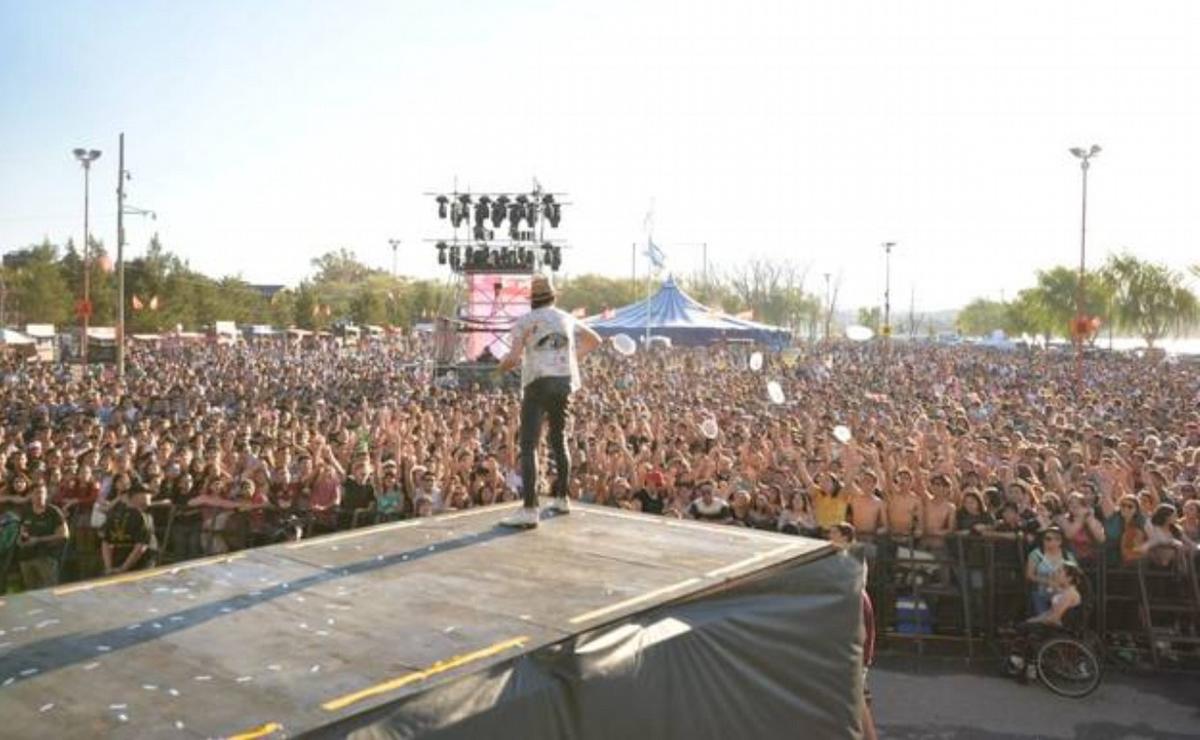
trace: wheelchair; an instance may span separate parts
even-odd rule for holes
[[[1026,622],[1016,626],[1002,667],[1006,674],[1015,677],[1034,674],[1049,690],[1060,696],[1077,699],[1088,696],[1099,687],[1103,676],[1102,642],[1086,628],[1088,613],[1085,603],[1071,610],[1061,626]]]

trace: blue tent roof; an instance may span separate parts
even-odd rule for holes
[[[642,300],[618,309],[611,318],[593,317],[587,321],[589,326],[603,336],[611,336],[622,333],[637,337],[645,334],[648,324],[651,335],[669,337],[675,345],[706,345],[724,339],[746,339],[777,346],[786,343],[790,338],[790,332],[783,328],[741,319],[711,309],[686,295],[669,276],[658,292],[647,300]]]

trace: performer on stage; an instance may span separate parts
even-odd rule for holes
[[[520,425],[520,463],[524,506],[518,513],[504,521],[504,525],[525,528],[535,528],[539,522],[536,455],[544,417],[549,417],[549,440],[556,467],[553,510],[561,514],[569,513],[568,492],[570,477],[570,459],[566,437],[571,394],[582,385],[577,361],[601,345],[600,336],[567,313],[555,307],[556,292],[548,276],[536,275],[532,279],[531,311],[515,320],[512,330],[512,349],[500,364],[499,372],[509,371],[521,363],[523,392]]]

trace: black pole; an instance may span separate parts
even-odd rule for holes
[[[123,226],[124,204],[124,183],[125,179],[124,156],[124,135],[122,131],[119,136],[118,163],[117,216],[117,326],[116,335],[117,345],[116,349],[117,373],[119,379],[123,379],[125,375],[125,268],[123,254],[125,238]]]

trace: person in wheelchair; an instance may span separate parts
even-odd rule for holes
[[[1065,562],[1050,576],[1050,605],[1048,609],[1031,617],[1016,626],[1018,638],[1009,657],[1009,666],[1021,682],[1025,683],[1037,677],[1036,657],[1039,646],[1052,635],[1062,632],[1077,633],[1083,629],[1083,594],[1087,587],[1086,574],[1073,562]]]

